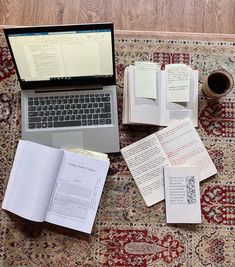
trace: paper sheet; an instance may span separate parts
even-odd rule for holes
[[[164,177],[165,195],[166,213],[166,217],[167,223],[200,223],[201,221],[200,191],[199,186],[199,171],[197,167],[190,167],[183,166],[179,167],[164,167]]]
[[[142,97],[156,99],[156,82],[157,84],[156,71],[160,70],[160,66],[155,63],[151,62],[135,62],[135,91],[136,97]]]
[[[163,167],[170,165],[168,160],[162,149],[162,148],[155,134],[152,134],[120,150],[127,164],[141,194],[147,206],[150,206],[164,199],[163,174]]]
[[[12,212],[24,218],[34,221],[42,222],[45,218],[49,202],[54,186],[59,167],[63,156],[63,151],[58,149],[49,147],[25,140],[20,140],[18,145],[7,188],[2,206],[2,208]]]
[[[165,67],[167,75],[167,102],[188,102],[190,97],[190,67],[184,64],[170,64]]]
[[[70,228],[88,233],[91,233],[100,199],[107,174],[109,166],[109,162],[107,159],[103,160],[98,160],[90,156],[86,156],[66,151],[64,151],[64,155],[60,169],[52,195],[50,202],[49,207],[45,221]]]
[[[167,155],[170,162],[172,166],[179,166],[183,165],[192,166],[196,166],[199,168],[200,176],[200,181],[201,181],[217,173],[215,166],[210,157],[205,147],[193,125],[191,120],[187,117],[186,119],[173,123],[169,126],[157,132],[156,134],[164,151]]]

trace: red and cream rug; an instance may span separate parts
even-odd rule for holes
[[[226,267],[235,265],[234,251],[235,243],[235,89],[217,105],[208,104],[201,93],[201,86],[206,75],[214,69],[225,68],[235,77],[235,36],[209,36],[197,34],[186,34],[123,32],[117,32],[115,41],[116,45],[116,59],[120,128],[120,136],[121,148],[159,129],[158,127],[142,126],[125,126],[121,125],[122,105],[123,75],[125,67],[137,60],[142,61],[154,61],[163,65],[173,63],[184,63],[199,71],[199,125],[198,132],[218,170],[218,174],[201,183],[202,224],[196,225],[166,225],[164,202],[159,203],[149,208],[146,207],[120,153],[110,154],[111,164],[92,234],[88,235],[60,227],[51,224],[30,222],[0,210],[0,266],[75,266],[98,267],[109,266],[121,267],[186,266],[221,266]],[[16,78],[15,72],[3,34],[0,34],[0,204],[4,195],[17,143],[20,137],[20,125],[21,121],[20,106],[20,88]]]

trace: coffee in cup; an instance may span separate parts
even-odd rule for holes
[[[203,85],[202,90],[206,97],[210,100],[218,100],[222,97],[227,95],[232,89],[234,85],[234,81],[232,75],[224,69],[219,69],[221,70],[216,70],[209,74],[206,78]]]

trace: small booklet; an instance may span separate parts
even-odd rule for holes
[[[199,171],[197,167],[188,167],[184,166],[178,167],[172,167],[168,166],[164,168],[164,180],[165,194],[166,216],[166,223],[201,223],[201,211],[200,200],[199,177]]]
[[[131,65],[126,68],[124,74],[123,105],[123,115],[122,120],[123,124],[147,124],[152,125],[167,126],[171,123],[188,117],[192,120],[194,126],[198,127],[198,70],[192,70],[190,66],[183,64],[172,64],[166,65],[165,70],[161,70],[158,64],[151,62],[136,62],[135,65]]]
[[[87,233],[91,233],[102,192],[109,166],[109,160],[107,155],[100,156],[96,153],[81,151],[72,152],[54,148],[28,141],[19,140],[6,192],[3,201],[2,208],[29,220],[40,222],[44,221]]]
[[[145,202],[148,207],[164,199],[163,167],[168,166],[180,166],[184,165],[189,166],[195,166],[199,168],[199,180],[201,181],[217,173],[215,166],[210,157],[197,132],[192,122],[189,118],[187,118],[173,123],[169,126],[134,143],[122,149],[121,152]]]

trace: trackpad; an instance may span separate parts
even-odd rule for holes
[[[53,133],[52,136],[52,146],[58,148],[65,148],[63,149],[70,148],[84,148],[83,137],[83,132],[64,132],[62,133]]]

